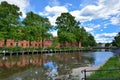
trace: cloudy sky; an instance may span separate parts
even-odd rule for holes
[[[58,16],[60,16],[60,14],[64,12],[68,12],[72,14],[76,19],[76,20],[80,21],[82,26],[84,26],[87,31],[92,34],[93,34],[97,42],[111,42],[116,34],[119,32],[120,32],[120,0],[0,0],[0,2],[2,1],[6,1],[11,4],[16,4],[20,9],[23,13],[23,18],[25,17],[27,12],[32,11],[42,16],[49,18],[50,21],[52,25],[55,25],[55,21]],[[55,30],[54,32],[51,32],[55,35],[57,35]]]

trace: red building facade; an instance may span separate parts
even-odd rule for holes
[[[6,47],[16,47],[16,46],[24,48],[37,48],[42,47],[42,41],[30,41],[32,42],[25,40],[20,41],[16,41],[9,39],[6,41]],[[67,43],[60,43],[56,45],[57,48],[62,47],[66,47],[73,46],[71,47],[81,48],[81,43],[77,44],[78,43],[71,43],[65,42]],[[44,42],[44,48],[51,47],[53,43],[53,39],[45,39]],[[4,47],[5,43],[5,41],[4,40],[0,40],[0,48]]]

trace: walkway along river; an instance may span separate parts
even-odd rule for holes
[[[82,76],[79,72],[81,68],[82,70],[84,66],[85,67],[97,67],[102,64],[111,57],[114,56],[114,53],[109,51],[105,52],[106,51],[98,51],[96,52],[71,52],[73,53],[68,52],[62,53],[52,54],[36,54],[24,55],[20,55],[4,56],[4,55],[0,57],[0,80],[47,80],[64,79],[68,80],[72,79],[77,80],[81,80]],[[76,73],[75,70],[78,70]]]

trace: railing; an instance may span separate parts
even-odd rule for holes
[[[85,69],[81,71],[84,75],[84,79],[83,77],[82,80],[120,80],[120,76],[119,78],[87,78],[87,72],[97,72],[110,71],[120,71],[120,68],[116,69],[112,69],[100,70],[87,70]]]

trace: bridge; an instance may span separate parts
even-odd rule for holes
[[[92,47],[92,49],[120,49],[117,47]]]

